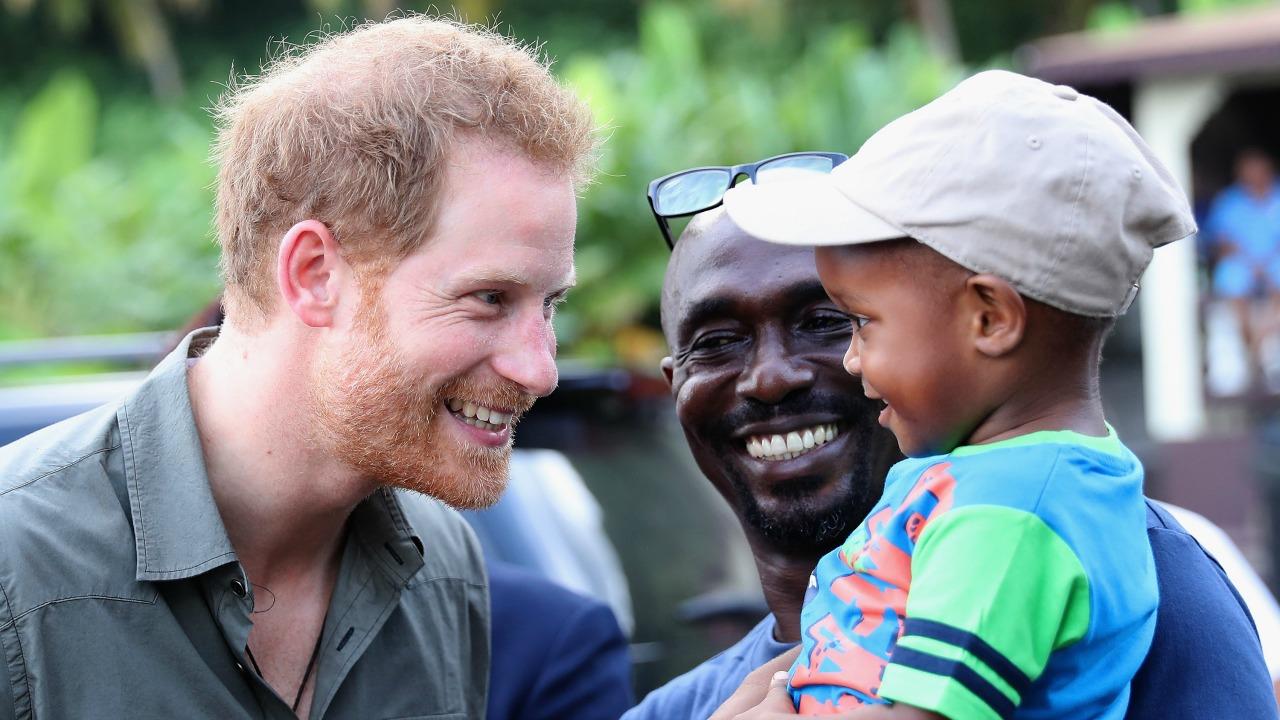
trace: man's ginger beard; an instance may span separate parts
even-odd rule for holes
[[[376,485],[398,487],[420,492],[460,509],[485,507],[495,503],[506,487],[512,442],[498,448],[462,441],[444,425],[455,421],[446,415],[445,402],[452,397],[492,408],[514,408],[512,423],[532,405],[534,398],[512,383],[482,384],[463,376],[433,387],[406,365],[390,338],[376,283],[365,283],[366,299],[356,313],[355,333],[347,347],[317,357],[310,385],[310,401],[318,445]]]

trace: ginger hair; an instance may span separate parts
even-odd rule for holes
[[[552,173],[570,176],[579,187],[590,179],[598,139],[589,108],[550,74],[550,63],[538,50],[488,29],[442,18],[412,15],[323,36],[307,47],[288,50],[268,63],[259,76],[233,81],[214,109],[216,128],[215,160],[218,164],[216,225],[229,318],[245,321],[267,318],[274,304],[274,263],[280,236],[296,223],[311,218],[327,224],[346,259],[355,266],[385,270],[418,248],[431,234],[451,153],[459,141],[477,139],[520,151]]]

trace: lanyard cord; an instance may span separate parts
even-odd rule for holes
[[[300,686],[291,707],[292,712],[296,714],[302,697],[308,682],[316,664],[322,645],[323,631],[318,638],[303,675]],[[245,651],[246,655],[259,677],[265,682],[265,678],[250,648],[246,643]]]

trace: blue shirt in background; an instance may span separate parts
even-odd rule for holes
[[[1215,198],[1210,208],[1203,232],[1213,241],[1225,239],[1235,244],[1242,254],[1253,260],[1267,260],[1280,251],[1280,186],[1273,186],[1267,194],[1259,199],[1238,184],[1229,187]]]
[[[1280,288],[1280,187],[1274,186],[1263,198],[1255,197],[1239,185],[1232,185],[1215,198],[1205,222],[1202,234],[1209,240],[1208,247],[1214,249],[1225,241],[1233,244],[1238,252],[1220,258],[1213,267],[1212,285],[1215,295],[1227,298],[1246,298],[1263,291],[1274,291]]]

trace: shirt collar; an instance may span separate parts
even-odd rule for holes
[[[140,581],[174,580],[191,577],[236,559],[209,486],[202,448],[192,410],[187,382],[187,359],[207,347],[217,336],[216,328],[205,328],[189,334],[153,371],[117,412],[137,553],[136,577]]]
[[[424,545],[406,517],[398,495],[402,492],[383,487],[361,502],[353,511],[350,526],[356,536],[381,568],[397,586],[405,586],[424,564]]]
[[[237,559],[210,489],[202,448],[191,405],[187,379],[188,359],[202,353],[217,337],[217,328],[207,328],[191,332],[153,371],[117,412],[136,541],[137,559],[136,577],[140,582],[187,579]],[[350,527],[380,567],[398,585],[403,586],[424,565],[423,544],[406,517],[396,492],[384,487],[360,503],[353,512]]]

